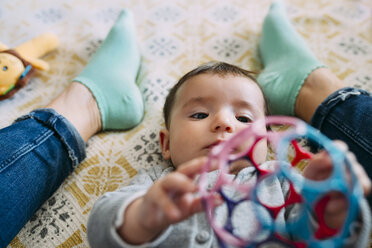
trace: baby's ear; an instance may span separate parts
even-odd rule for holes
[[[169,131],[166,129],[161,129],[159,133],[159,140],[162,152],[162,155],[165,160],[170,160],[170,156],[169,137]]]

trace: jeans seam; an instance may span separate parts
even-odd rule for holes
[[[372,155],[372,150],[368,149],[369,145],[368,144],[363,138],[356,135],[353,135],[353,132],[348,131],[351,130],[335,119],[331,116],[328,117],[329,122],[333,125],[333,127],[341,132],[345,133],[346,136],[356,143],[361,143],[362,145],[362,147],[361,148],[365,150],[368,153]],[[358,140],[354,139],[358,136]]]
[[[51,122],[50,121],[51,125],[49,126],[53,127],[53,128],[55,132],[58,136],[61,142],[67,149],[69,157],[72,162],[72,167],[74,168],[78,166],[80,162],[79,161],[79,157],[77,156],[76,155],[74,150],[69,144],[65,137],[60,134],[59,129],[60,128],[57,128],[55,124],[57,121],[64,122],[64,118],[61,116],[55,116],[51,117],[53,118]]]
[[[11,157],[4,161],[0,164],[0,172],[7,168],[7,167],[15,162],[24,155],[29,152],[35,149],[36,148],[46,140],[53,134],[53,131],[49,130],[48,130],[44,132],[39,136],[35,139],[23,146],[14,153]]]
[[[53,132],[54,132],[62,144],[66,147],[68,154],[69,157],[72,163],[72,167],[76,167],[80,164],[79,158],[72,147],[70,146],[68,142],[63,135],[64,134],[61,135],[59,127],[57,122],[60,121],[61,123],[65,123],[65,120],[63,116],[58,115],[54,114],[46,120],[42,119],[44,118],[39,118],[38,114],[34,111],[26,115],[21,117],[16,120],[18,121],[23,120],[28,118],[33,119],[45,125]],[[80,151],[80,148],[78,144],[78,148]],[[50,114],[50,111],[46,111],[49,112]],[[47,110],[49,109],[44,109]]]
[[[337,93],[340,94],[334,98],[328,100],[326,104],[327,105],[328,105],[333,102],[336,101],[336,105],[340,101],[344,102],[345,101],[350,97],[354,96],[361,95],[361,92],[357,91],[351,91],[341,90]]]
[[[57,133],[61,141],[66,147],[68,151],[69,158],[70,158],[72,162],[72,166],[75,167],[79,164],[79,160],[77,156],[75,154],[74,150],[69,146],[67,142],[64,138],[65,137],[60,136],[58,132]]]
[[[69,145],[66,139],[62,136],[60,134],[58,129],[55,125],[55,124],[58,120],[62,122],[63,122],[63,119],[58,116],[53,116],[53,118],[51,122],[50,123],[53,128],[55,132],[58,136],[61,141],[61,142],[67,149],[69,157],[70,158],[72,162],[72,166],[75,167],[79,164],[79,160],[77,156],[76,156],[74,151]]]

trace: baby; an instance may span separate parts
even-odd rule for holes
[[[92,210],[88,225],[88,238],[92,247],[131,247],[135,245],[142,247],[191,247],[200,246],[211,247],[218,244],[203,212],[201,198],[196,194],[197,188],[195,177],[200,173],[209,152],[215,145],[228,139],[254,121],[264,117],[267,113],[267,106],[264,95],[251,72],[229,64],[220,62],[212,62],[200,66],[183,76],[171,90],[164,105],[164,116],[166,128],[160,131],[160,145],[164,159],[169,160],[176,169],[169,168],[159,173],[141,171],[128,187],[106,194],[98,200]],[[325,210],[325,220],[328,227],[337,228],[342,226],[347,207],[347,203],[343,197],[332,195]],[[332,171],[330,160],[323,152],[312,158],[304,173],[306,177],[316,180],[326,177]],[[275,205],[283,204],[286,190],[278,179],[273,181],[262,193],[262,199]],[[265,162],[267,148],[263,141],[255,151],[255,160],[265,167],[270,166],[270,162]],[[244,180],[255,180],[253,167],[247,167],[237,173]],[[367,232],[358,232],[354,229],[350,238],[354,243],[366,239]],[[251,224],[249,228],[253,228],[257,225],[247,214],[245,223]],[[287,221],[285,213],[277,218],[282,222]],[[360,172],[360,166],[355,160],[353,166]],[[362,219],[357,222],[364,224],[368,220]],[[221,203],[220,198],[216,197],[216,202]],[[359,173],[359,177],[366,176]],[[266,128],[263,123],[262,129]]]

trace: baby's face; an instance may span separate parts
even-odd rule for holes
[[[201,74],[187,80],[178,90],[170,118],[170,125],[169,130],[162,130],[160,133],[160,141],[164,158],[172,160],[174,166],[177,166],[194,158],[201,156],[206,156],[214,146],[220,142],[230,138],[239,131],[250,125],[254,121],[265,116],[264,109],[264,99],[262,93],[257,84],[248,78],[230,75],[222,76],[210,74]],[[266,145],[262,144],[255,148],[255,159],[262,163],[266,157],[267,149]],[[263,125],[262,129],[267,128]]]

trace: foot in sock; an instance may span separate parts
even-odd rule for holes
[[[102,130],[123,130],[131,128],[135,126],[142,120],[144,109],[142,96],[135,82],[140,65],[140,55],[136,43],[136,38],[134,21],[131,13],[126,10],[123,10],[103,43],[93,56],[88,64],[82,72],[72,81],[81,83],[89,89],[95,98],[100,112],[102,125]]]
[[[264,67],[263,72],[259,75],[258,80],[269,102],[271,114],[282,115],[294,115],[295,103],[299,92],[306,79],[311,72],[316,69],[325,66],[318,61],[309,48],[306,43],[296,31],[286,16],[286,12],[285,7],[281,1],[274,1],[271,6],[269,11],[264,21],[262,35],[259,44],[259,51]]]

